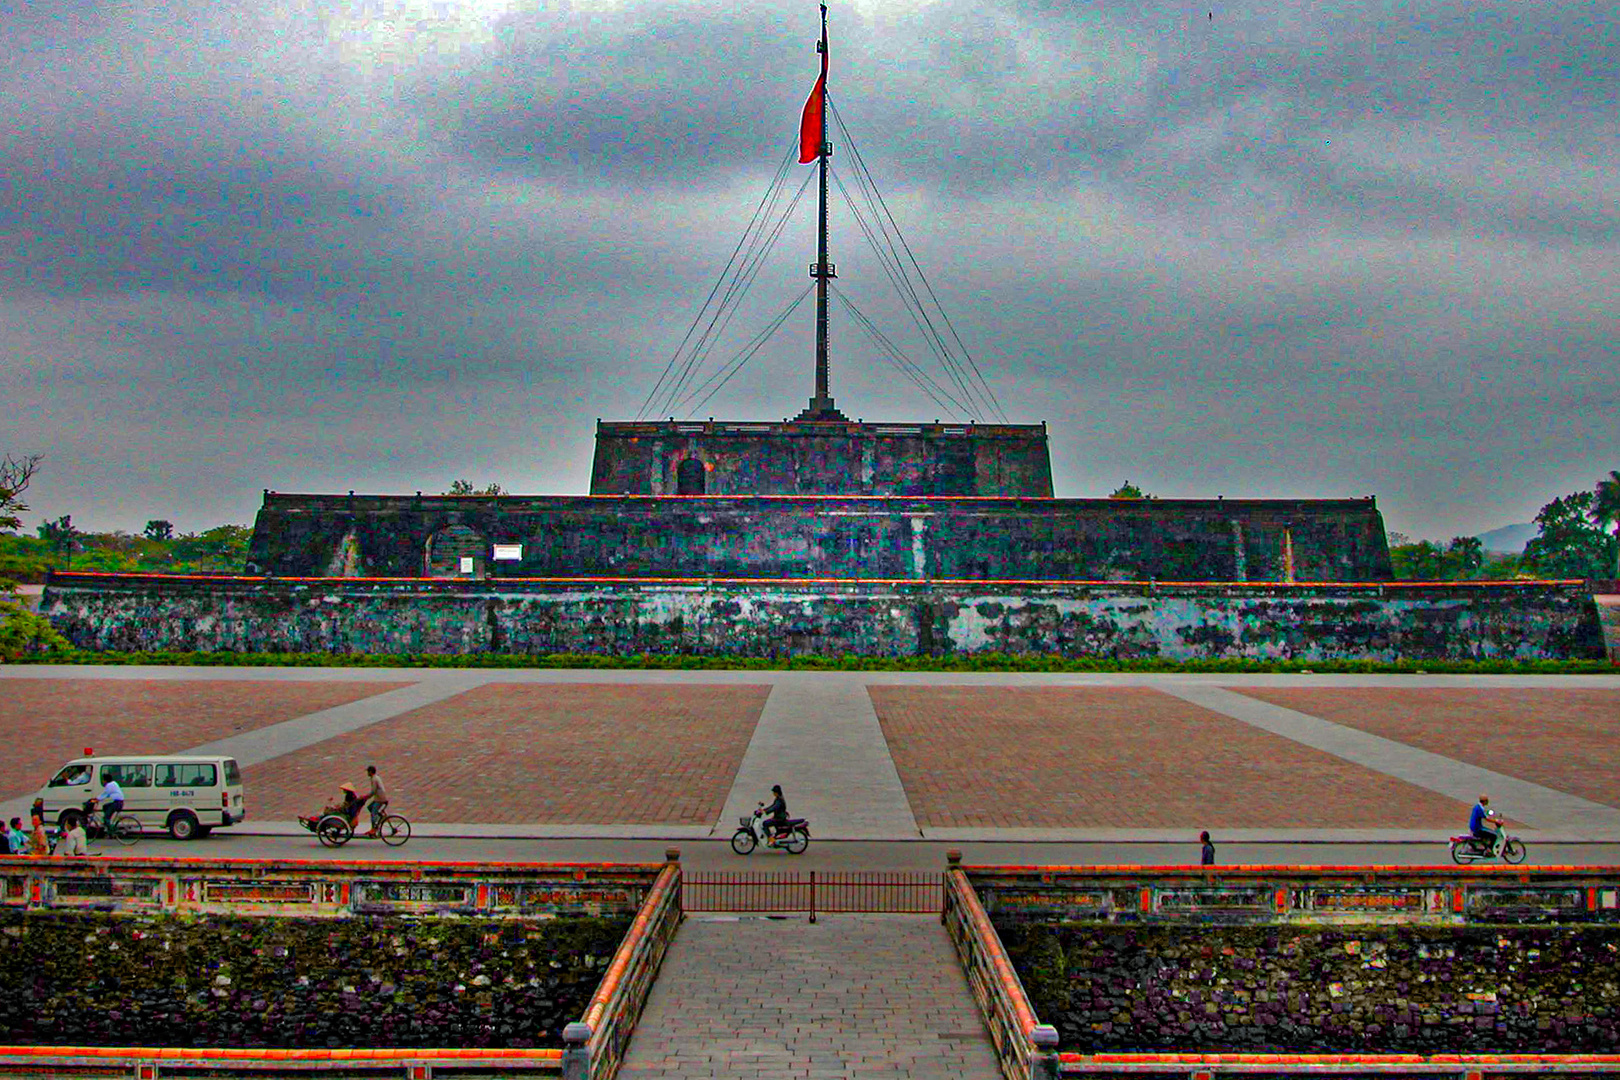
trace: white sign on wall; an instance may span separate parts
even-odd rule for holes
[[[523,557],[522,544],[494,544],[493,557],[495,561],[520,561]]]
[[[474,558],[470,556],[462,556],[460,559],[460,572],[464,574],[472,574],[474,571]]]

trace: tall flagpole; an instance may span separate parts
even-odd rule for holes
[[[801,419],[843,420],[829,392],[828,281],[836,276],[836,270],[829,258],[828,243],[828,165],[831,149],[826,127],[826,76],[828,65],[827,9],[824,2],[820,4],[821,36],[817,47],[822,59],[822,77],[818,84],[820,124],[818,154],[819,185],[817,262],[810,270],[816,281],[816,363],[814,395]]]

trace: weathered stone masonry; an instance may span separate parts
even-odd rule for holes
[[[919,495],[1050,497],[1054,494],[1045,425],[989,425],[839,422],[671,422],[598,422],[590,493],[655,495],[748,494],[906,496]]]
[[[1387,581],[1393,577],[1381,517],[1373,500],[1139,500],[957,497],[629,496],[434,496],[267,494],[256,522],[247,571],[281,576],[591,577],[871,578],[1072,581]]]
[[[1184,927],[998,922],[997,929],[1041,1019],[1058,1027],[1065,1050],[1343,1052],[1616,1052],[1620,1040],[1620,927],[1464,927],[1370,926],[1333,928],[1204,926]]]
[[[1551,659],[1603,657],[1603,645],[1593,598],[1579,583],[1316,585],[848,581],[452,580],[198,578],[58,573],[48,581],[41,609],[74,644],[87,649],[455,654],[514,653],[915,656],[994,652],[1117,657],[1362,659],[1483,658]]]
[[[0,916],[0,1030],[9,1044],[322,1048],[341,1046],[562,1047],[561,1028],[581,1016],[630,923],[630,917],[529,919],[435,918],[421,921],[388,917],[333,919],[5,911]]]

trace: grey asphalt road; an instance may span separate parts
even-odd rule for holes
[[[1172,865],[1198,862],[1196,844],[1132,843],[954,843],[871,841],[814,842],[803,856],[762,850],[746,857],[733,854],[726,840],[682,841],[583,839],[527,839],[416,837],[403,847],[391,849],[374,840],[357,839],[340,849],[324,849],[313,837],[234,835],[222,830],[206,840],[184,843],[148,837],[128,848],[101,841],[93,845],[94,854],[282,859],[456,861],[635,862],[662,861],[667,846],[680,847],[682,864],[693,869],[767,872],[943,870],[948,849],[960,849],[969,864],[1062,865]],[[1373,865],[1451,865],[1447,848],[1441,836],[1433,843],[1232,843],[1218,846],[1220,864]],[[1620,865],[1620,844],[1539,844],[1529,843],[1528,865]]]

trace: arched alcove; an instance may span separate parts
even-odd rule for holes
[[[489,546],[484,536],[476,530],[464,525],[445,526],[430,536],[426,544],[425,559],[426,575],[434,578],[485,577],[489,555]]]
[[[690,458],[681,461],[677,467],[677,495],[701,495],[705,493],[706,477],[706,467],[700,459]]]

